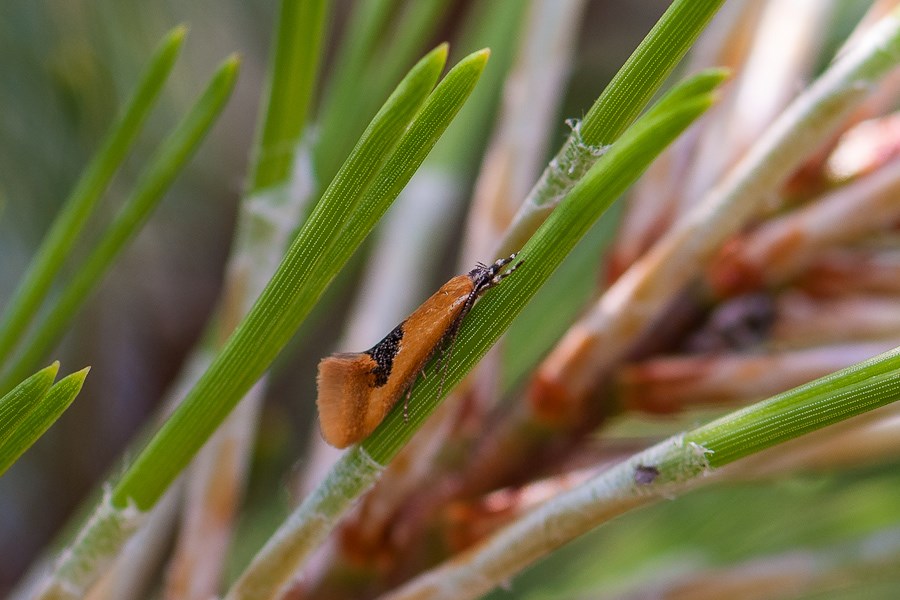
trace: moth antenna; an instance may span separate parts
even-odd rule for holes
[[[526,261],[523,259],[514,264],[514,265],[504,272],[499,272],[492,280],[492,285],[495,285],[510,275],[522,265]],[[516,254],[512,254],[507,261],[508,262],[515,258]]]

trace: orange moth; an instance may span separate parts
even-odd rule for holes
[[[323,438],[332,446],[343,448],[367,438],[403,395],[408,399],[413,383],[431,357],[448,343],[452,345],[460,324],[480,296],[516,269],[521,261],[505,272],[500,271],[517,256],[513,254],[490,265],[479,264],[467,274],[452,278],[382,340],[370,349],[359,353],[337,353],[323,359],[318,366],[318,395],[317,402]]]

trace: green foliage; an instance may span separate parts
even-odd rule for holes
[[[528,3],[517,0],[497,0],[486,3],[472,3],[466,15],[465,26],[454,46],[457,52],[486,47],[491,50],[491,58],[479,85],[430,156],[429,163],[439,169],[461,176],[469,176],[476,168],[483,149],[490,138],[492,117],[500,98],[505,76],[514,60],[515,52],[521,42],[519,33],[522,29],[523,17],[528,8]]]
[[[696,443],[713,452],[707,457],[712,467],[720,466],[807,433],[869,411],[894,401],[900,398],[900,347],[891,351],[778,395],[762,403],[756,404],[712,422],[686,435],[686,441]]]
[[[334,177],[352,144],[378,107],[379,100],[388,94],[394,81],[401,77],[415,58],[416,54],[434,30],[438,13],[446,5],[446,0],[426,0],[407,4],[403,15],[397,23],[388,22],[396,7],[396,1],[375,0],[358,4],[345,35],[347,42],[341,46],[334,77],[326,90],[319,117],[321,137],[314,150],[314,163],[317,185],[324,186]],[[357,92],[361,89],[368,90],[364,95]]]
[[[56,218],[27,271],[4,309],[0,327],[0,364],[8,357],[44,300],[54,278],[58,273],[95,206],[132,146],[150,110],[154,107],[182,46],[187,30],[183,25],[175,28],[164,38],[143,74],[130,101],[124,106],[121,115],[106,138],[103,145],[89,164]]]
[[[398,405],[370,437],[344,454],[322,482],[306,499],[257,556],[228,596],[230,600],[253,597],[257,593],[269,597],[312,551],[339,518],[379,475],[381,466],[389,462],[422,424],[442,399],[437,388],[446,382],[445,392],[462,378],[490,347],[592,224],[672,140],[712,104],[712,90],[722,79],[702,74],[675,88],[668,94],[642,119],[631,128],[605,157],[580,182],[520,254],[523,264],[517,273],[480,301],[464,322],[457,339],[453,362],[448,365],[445,377],[429,377],[413,389],[408,422]]]
[[[239,61],[235,56],[226,60],[213,77],[203,95],[163,143],[144,171],[134,190],[106,232],[50,309],[47,316],[39,325],[13,363],[4,372],[0,385],[0,390],[6,389],[32,369],[59,340],[65,332],[72,318],[128,243],[134,237],[204,138],[220,113],[230,95],[237,77]]]
[[[608,144],[615,141],[640,112],[681,59],[725,0],[675,0],[616,75],[584,117],[580,133],[585,143],[595,146]]]
[[[284,2],[274,43],[268,83],[269,91],[263,96],[269,99],[268,104],[263,105],[249,186],[250,191],[257,191],[282,182],[289,178],[292,172],[295,149],[306,121],[318,73],[328,7],[326,0],[317,0],[309,2]]]
[[[489,53],[485,51],[479,51],[467,57],[450,70],[426,101],[416,119],[403,134],[393,154],[357,205],[356,210],[351,213],[339,235],[329,258],[329,266],[333,269],[340,269],[349,258],[414,174],[436,142],[440,133],[446,129],[475,86],[487,62]],[[333,278],[336,271],[329,270],[320,275],[322,280]]]
[[[621,211],[621,203],[614,203],[577,245],[512,323],[502,343],[505,348],[516,349],[512,352],[503,352],[502,396],[506,396],[520,381],[530,373],[541,358],[549,351],[576,319],[597,291],[596,279],[585,274],[600,272],[602,256],[614,237]]]
[[[425,126],[440,112],[446,123],[468,94],[459,92],[475,83],[486,56],[480,53],[461,63],[455,70],[468,85],[457,83],[457,75],[445,78],[450,83],[434,91],[432,103],[426,102],[444,64],[447,49],[443,45],[423,58],[408,74],[375,117],[298,234],[268,286],[208,370],[114,488],[113,502],[120,507],[132,501],[142,508],[151,506],[256,380],[263,374],[311,309],[341,265],[333,257],[352,248],[342,234],[348,230],[358,244],[379,216],[365,213],[367,206],[392,200],[424,158],[426,152],[444,129]]]
[[[0,439],[0,443],[5,443],[13,433],[18,426],[27,415],[31,408],[49,389],[58,371],[59,363],[54,363],[24,380],[0,399]]]
[[[89,368],[72,374],[53,384],[54,379],[58,371],[59,363],[53,363],[20,383],[0,399],[0,476],[4,473],[61,415],[79,393]]]
[[[713,100],[711,92],[722,79],[721,73],[715,76],[703,73],[677,86],[632,127],[580,181],[519,253],[522,266],[504,284],[489,292],[473,309],[463,324],[456,340],[453,359],[447,367],[445,392],[459,382],[495,342],[591,226],[677,135],[710,106]],[[430,377],[414,388],[410,402],[409,424],[404,422],[401,411],[395,409],[362,446],[378,463],[385,464],[395,455],[437,405],[441,377]]]
[[[507,254],[523,246],[553,209],[559,201],[597,160],[607,145],[612,144],[643,110],[719,8],[724,0],[676,0],[669,8],[604,90],[550,163],[523,203],[499,246],[499,254]]]

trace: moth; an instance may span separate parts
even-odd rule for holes
[[[344,448],[368,437],[405,393],[407,403],[414,382],[432,356],[443,349],[449,354],[461,323],[479,297],[515,270],[522,262],[503,272],[503,268],[516,258],[515,254],[489,265],[479,264],[466,274],[453,277],[377,344],[368,350],[356,353],[337,353],[320,360],[317,379],[318,391],[317,404],[322,434],[327,443],[338,448]]]

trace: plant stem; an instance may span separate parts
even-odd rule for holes
[[[827,248],[851,243],[863,239],[885,228],[900,217],[900,204],[896,200],[900,192],[900,160],[895,160],[875,171],[818,198],[803,207],[768,221],[733,242],[713,262],[706,275],[706,279],[718,296],[723,297],[749,291],[757,287],[774,287],[785,283],[802,272]]]
[[[334,466],[326,483],[317,487],[292,514],[260,551],[226,596],[224,600],[265,600],[279,597],[278,592],[295,574],[299,566],[327,535],[333,524],[349,507],[354,501],[374,484],[384,467],[371,459],[364,450],[357,446],[345,452]]]

